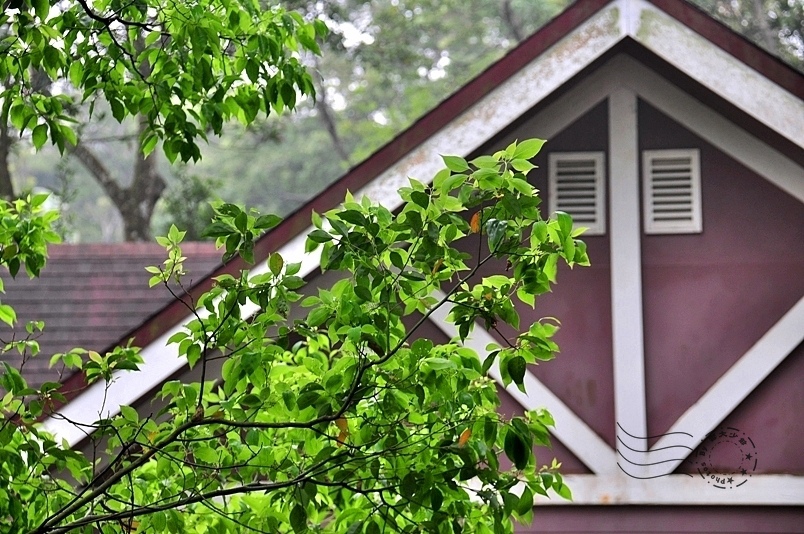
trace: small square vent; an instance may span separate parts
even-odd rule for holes
[[[551,153],[548,158],[549,174],[549,196],[550,212],[563,211],[572,216],[575,226],[589,228],[584,235],[602,235],[606,232],[605,209],[605,194],[604,171],[605,155],[602,151],[601,152]]]
[[[700,174],[700,157],[698,149],[684,149],[682,150],[652,150],[643,152],[643,200],[645,233],[652,234],[700,233],[702,229]]]

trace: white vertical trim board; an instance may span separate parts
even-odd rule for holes
[[[617,433],[620,439],[629,439],[636,448],[647,449],[647,427],[643,335],[641,264],[640,199],[639,192],[637,122],[637,98],[634,92],[620,88],[609,96],[610,227],[613,355],[615,419],[618,424]],[[624,431],[638,438],[628,438]]]
[[[574,496],[571,502],[554,496],[550,499],[537,497],[536,508],[547,505],[682,505],[687,506],[704,505],[799,506],[804,504],[804,476],[790,475],[754,475],[742,486],[730,489],[719,489],[709,484],[698,475],[675,474],[649,480],[638,480],[622,476],[568,475],[562,476]]]
[[[548,154],[548,183],[550,212],[563,211],[572,216],[575,227],[587,227],[586,235],[603,235],[606,231],[605,164],[605,152],[572,152],[563,153],[553,152]]]
[[[702,231],[702,212],[700,166],[700,151],[696,149],[677,149],[675,150],[650,150],[642,152],[642,178],[644,226],[646,234],[665,234],[698,233]]]

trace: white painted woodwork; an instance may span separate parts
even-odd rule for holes
[[[618,89],[609,95],[610,228],[609,232],[611,252],[612,326],[615,420],[627,432],[638,437],[647,437],[647,426],[643,340],[640,202],[639,194],[637,100],[636,94],[626,89]],[[647,448],[646,440],[638,440],[643,447]]]
[[[702,231],[702,216],[700,170],[700,151],[696,149],[677,149],[673,150],[649,150],[642,153],[643,222],[646,234],[667,234],[698,233]]]
[[[731,489],[718,489],[702,480],[699,475],[689,476],[683,474],[667,476],[650,480],[636,480],[624,476],[564,475],[564,480],[571,490],[573,498],[572,503],[553,495],[549,500],[538,496],[535,513],[538,519],[538,507],[545,505],[680,505],[684,506],[709,505],[737,506],[744,505],[797,506],[804,505],[804,476],[786,475],[754,475],[742,487]]]
[[[563,211],[572,216],[575,227],[584,227],[588,230],[583,235],[603,235],[606,231],[605,166],[605,152],[550,152],[548,159],[549,212]]]

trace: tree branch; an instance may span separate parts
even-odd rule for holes
[[[124,19],[117,15],[113,15],[108,17],[104,17],[96,13],[90,8],[85,0],[78,0],[79,4],[87,15],[93,20],[99,22],[107,27],[114,22],[118,22],[126,26],[132,26],[152,31],[154,27],[148,24]]]
[[[117,204],[124,202],[124,191],[114,179],[106,166],[100,160],[83,142],[79,141],[76,146],[71,149],[70,154],[80,161],[85,168],[90,172],[114,203]]]

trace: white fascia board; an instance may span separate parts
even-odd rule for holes
[[[618,470],[616,456],[611,447],[562,401],[530,372],[526,371],[524,382],[526,393],[521,392],[512,382],[505,390],[526,410],[545,408],[550,412],[556,423],[551,433],[557,438],[593,472],[599,474],[617,474]],[[486,347],[490,344],[500,345],[498,341],[476,324],[473,331],[463,344],[474,350],[483,360],[487,352]],[[454,324],[447,321],[448,310],[445,305],[431,313],[430,318],[433,324],[451,339],[458,338],[458,331]],[[498,363],[496,361],[488,373],[502,386],[503,385]],[[440,301],[445,295],[437,291],[433,296]]]
[[[617,0],[624,12],[629,14],[626,24],[628,35],[666,61],[759,121],[798,145],[804,147],[804,102],[800,99],[655,6],[643,0]]]
[[[638,480],[623,475],[613,476],[575,475],[567,474],[563,479],[572,492],[573,500],[567,501],[556,496],[549,499],[538,496],[535,513],[543,505],[680,505],[684,506],[697,505],[791,506],[804,505],[804,476],[788,475],[754,475],[744,485],[731,489],[720,489],[709,484],[698,475],[675,474],[649,480]]]
[[[396,190],[409,185],[406,178],[411,177],[421,181],[429,181],[444,165],[439,155],[469,155],[586,67],[621,40],[623,35],[617,22],[619,15],[615,4],[611,4],[594,15],[459,116],[360,191],[390,209],[401,204]],[[538,134],[546,137],[555,132],[546,131]]]

